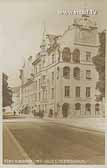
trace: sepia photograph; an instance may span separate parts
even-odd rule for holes
[[[2,164],[5,165],[57,165],[105,165],[105,61],[106,29],[106,6],[107,4],[105,0],[34,0],[24,0],[20,1],[16,0],[0,0],[0,32],[1,36],[0,43],[2,49],[0,52],[0,71],[2,71],[2,97]]]

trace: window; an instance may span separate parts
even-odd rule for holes
[[[34,69],[34,73],[37,74],[37,67],[35,65]]]
[[[40,96],[41,96],[39,91],[39,102],[40,100]]]
[[[41,64],[39,64],[39,71],[41,71]]]
[[[80,69],[77,67],[75,67],[73,71],[74,78],[78,80],[80,80]]]
[[[54,99],[54,88],[52,88],[52,99]]]
[[[43,59],[43,68],[45,64],[45,58]],[[45,57],[45,56],[44,56]]]
[[[70,48],[66,47],[65,47],[62,52],[62,58],[64,62],[70,62],[71,60],[71,55]]]
[[[91,104],[87,103],[85,107],[85,111],[87,112],[91,112]]]
[[[86,87],[86,97],[90,97],[90,87]]]
[[[73,54],[73,62],[76,63],[80,63],[80,53],[79,49],[76,49],[74,50],[72,56]]]
[[[45,98],[47,101],[47,89],[45,92]]]
[[[52,80],[54,80],[54,72],[52,72]]]
[[[52,63],[53,65],[55,60],[54,59],[54,54],[52,54]]]
[[[76,87],[76,97],[80,97],[80,87]]]
[[[66,79],[70,79],[70,68],[68,67],[64,67],[63,70],[63,77]]]
[[[70,95],[70,86],[65,86],[65,97],[69,97]]]
[[[91,60],[91,52],[86,52],[86,61],[90,62]]]
[[[39,90],[41,85],[40,84],[40,78],[39,81]]]
[[[35,90],[36,88],[36,83],[37,82],[33,83],[32,92],[33,94],[33,91],[37,91]]]
[[[40,112],[40,105],[38,107]]]
[[[86,79],[91,79],[91,70],[86,70]]]
[[[44,101],[45,97],[45,90],[43,90],[43,96],[42,98]]]
[[[35,94],[35,101],[37,101],[37,94]]]
[[[45,83],[46,77],[44,74],[42,77],[42,82]]]
[[[47,104],[45,104],[45,112],[47,112]]]
[[[99,114],[100,110],[100,106],[97,102],[97,104],[95,104],[95,114]]]
[[[59,79],[59,67],[57,67],[57,79]]]
[[[75,106],[75,110],[81,110],[81,104],[80,103],[76,103]]]
[[[44,81],[46,76],[44,74],[43,77],[43,81]]]
[[[35,88],[37,91],[37,80],[35,83]]]

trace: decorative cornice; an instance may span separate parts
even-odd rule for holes
[[[101,46],[99,45],[93,45],[84,43],[78,42],[74,42],[74,45],[86,46],[91,47],[96,47],[97,48]]]

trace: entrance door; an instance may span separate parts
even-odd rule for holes
[[[85,108],[85,112],[87,116],[90,115],[91,115],[91,104],[89,103],[87,103]]]
[[[76,103],[75,106],[75,115],[78,117],[80,117],[81,113],[81,104],[80,103]]]
[[[67,118],[68,117],[69,105],[68,103],[64,103],[62,107],[62,113],[64,118]]]

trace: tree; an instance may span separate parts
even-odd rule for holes
[[[10,106],[11,106],[12,102],[12,91],[10,87],[8,85],[8,76],[7,75],[3,73],[2,76],[2,88],[3,102],[3,107]]]
[[[98,70],[99,76],[99,80],[96,85],[96,88],[98,88],[101,94],[102,95],[100,95],[102,99],[105,95],[105,44],[106,34],[104,30],[103,32],[99,33],[99,37],[100,45],[98,52],[98,54],[94,57],[93,58],[93,62],[95,65],[97,72]]]

